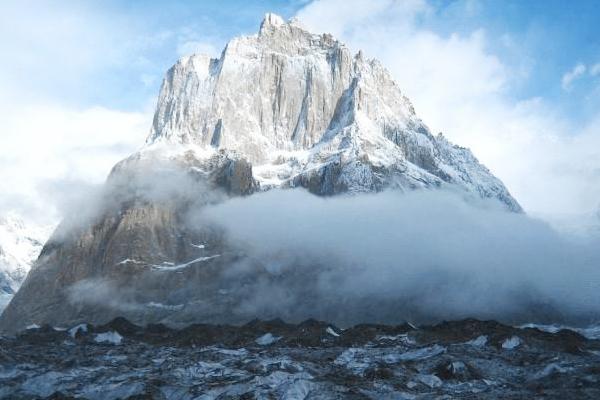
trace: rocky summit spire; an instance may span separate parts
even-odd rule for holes
[[[194,143],[203,146],[214,143],[215,129],[219,123],[219,147],[240,152],[254,162],[261,163],[268,160],[275,150],[307,149],[318,143],[331,123],[337,104],[353,78],[353,60],[347,48],[327,35],[313,35],[291,22],[286,22],[279,16],[267,13],[258,35],[236,38],[229,42],[219,58],[212,60],[202,54],[182,58],[167,74],[161,90],[149,142],[163,140],[185,143]]]
[[[275,29],[284,25],[285,23],[284,19],[278,15],[271,13],[266,13],[260,27],[259,34],[265,34],[267,31]]]
[[[254,164],[254,176],[265,189],[274,186],[306,186],[321,194],[331,194],[342,191],[356,192],[377,190],[391,186],[399,186],[405,189],[449,184],[461,187],[474,195],[500,199],[510,210],[519,211],[520,207],[500,182],[466,150],[434,137],[426,126],[417,116],[411,103],[404,95],[387,70],[376,60],[367,59],[360,51],[355,55],[344,45],[328,34],[311,34],[294,21],[286,21],[274,14],[266,14],[258,35],[238,37],[230,41],[218,59],[197,55],[182,58],[168,71],[162,86],[148,144],[166,143],[193,144],[205,149],[218,149],[238,154]],[[314,183],[326,175],[331,177],[326,185]],[[384,174],[373,174],[374,169],[388,171]],[[333,175],[329,172],[333,164],[337,166]]]

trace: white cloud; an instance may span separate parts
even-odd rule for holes
[[[117,94],[122,98],[123,88],[118,86],[128,77],[119,78],[109,72],[122,71],[131,72],[151,68],[151,62],[142,56],[143,50],[169,38],[167,33],[160,32],[145,36],[126,21],[127,17],[105,9],[93,8],[90,4],[72,3],[64,5],[34,0],[2,4],[0,15],[0,51],[6,59],[0,66],[0,104],[3,114],[0,136],[0,214],[9,210],[17,211],[26,218],[45,223],[57,222],[72,197],[77,197],[105,179],[114,163],[128,155],[142,144],[151,122],[147,111],[124,111],[95,105],[98,94]],[[156,79],[150,74],[140,74],[140,80],[149,85]]]
[[[240,247],[248,259],[239,258],[224,275],[231,278],[220,282],[234,297],[228,300],[241,299],[239,310],[249,317],[278,318],[299,321],[310,317],[347,325],[363,322],[397,323],[407,319],[421,323],[470,317],[510,321],[544,319],[580,321],[598,315],[600,276],[597,232],[576,243],[554,231],[543,222],[524,215],[503,211],[492,201],[469,203],[452,193],[420,191],[404,194],[391,192],[324,199],[298,190],[275,190],[202,208],[199,215],[187,219],[202,226],[208,222],[214,222],[226,229],[225,241]]]
[[[204,32],[198,32],[197,30],[187,27],[182,27],[178,29],[176,36],[176,51],[177,55],[182,56],[194,54],[206,54],[213,57],[217,57],[220,53],[222,48],[224,45],[223,41],[215,37],[208,35]]]
[[[595,76],[600,75],[600,63],[597,63],[589,68],[590,74],[591,76]]]
[[[61,208],[83,192],[90,190],[90,186],[103,182],[114,164],[137,149],[147,134],[150,118],[148,114],[133,112],[124,112],[98,107],[81,110],[71,109],[63,106],[41,105],[30,105],[19,107],[4,104],[5,115],[1,135],[3,139],[0,149],[0,191],[3,195],[0,204],[0,213],[9,209],[16,210],[27,217],[45,223],[54,222],[68,211]]]
[[[74,92],[82,92],[88,79],[103,68],[130,62],[133,54],[133,43],[129,39],[132,35],[129,25],[123,18],[95,9],[83,3],[62,4],[33,0],[25,2],[3,2],[0,14],[0,48],[5,60],[0,68],[0,85],[3,89],[1,96],[8,96],[7,89],[18,99],[27,101],[34,97],[52,96],[59,91],[61,95]]]
[[[148,87],[153,85],[157,80],[158,77],[155,75],[144,73],[140,75],[140,80],[142,83],[143,84]]]
[[[564,74],[561,81],[561,85],[564,90],[570,90],[574,81],[582,77],[585,73],[587,69],[585,65],[579,63],[571,70]]]
[[[184,55],[199,54],[206,54],[210,56],[214,57],[218,56],[220,52],[214,44],[206,42],[191,40],[193,41],[187,41],[180,43],[177,47],[177,53],[182,56]]]
[[[523,79],[523,72],[528,70],[527,66],[510,67],[492,51],[484,29],[478,29],[468,34],[453,33],[442,35],[421,27],[419,22],[424,19],[440,17],[426,1],[397,2],[393,1],[378,2],[372,9],[367,7],[374,2],[354,0],[351,6],[341,7],[339,0],[317,0],[300,10],[297,17],[314,32],[330,32],[355,50],[362,49],[368,56],[378,58],[389,70],[414,104],[417,112],[434,132],[443,131],[453,142],[471,148],[476,156],[503,181],[528,212],[548,214],[586,212],[597,207],[600,200],[600,186],[597,173],[600,162],[600,123],[592,121],[582,127],[570,120],[563,118],[553,105],[539,98],[516,100],[509,95],[515,80]]]
[[[310,3],[298,12],[298,17],[309,29],[322,28],[325,19],[327,23],[327,32],[332,33],[340,37],[356,34],[366,25],[373,26],[383,18],[394,22],[394,25],[385,26],[383,25],[378,27],[383,30],[402,30],[408,28],[416,14],[428,13],[431,9],[425,0],[407,0],[402,2],[393,0],[383,0],[375,2],[360,0],[317,0]]]

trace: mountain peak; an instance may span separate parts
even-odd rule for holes
[[[272,13],[266,13],[260,26],[260,31],[261,33],[266,30],[276,28],[281,26],[285,24],[286,23],[284,19],[280,16],[276,14]]]
[[[169,70],[162,85],[148,145],[162,144],[193,145],[205,152],[218,150],[236,154],[254,164],[254,176],[263,187],[308,185],[314,174],[324,174],[336,164],[336,180],[327,189],[320,185],[318,193],[333,193],[341,191],[360,192],[378,190],[389,185],[406,189],[449,184],[462,187],[476,196],[498,198],[512,210],[521,209],[503,186],[468,150],[453,146],[443,138],[434,137],[427,126],[418,118],[411,103],[382,64],[374,59],[367,59],[361,51],[353,55],[348,48],[329,34],[312,34],[293,21],[287,22],[277,14],[267,14],[261,24],[259,34],[231,39],[218,59],[201,56],[188,57]]]
[[[322,196],[352,193],[446,188],[463,193],[464,197],[493,199],[512,211],[522,211],[502,183],[466,149],[456,146],[441,136],[433,136],[387,70],[378,62],[353,53],[329,34],[311,34],[295,23],[268,13],[258,34],[232,39],[218,59],[198,54],[180,59],[167,73],[161,88],[151,132],[145,148],[113,167],[100,213],[73,228],[68,220],[46,244],[36,265],[0,318],[0,330],[14,331],[31,323],[63,325],[79,322],[83,316],[92,322],[123,315],[142,322],[198,321],[207,316],[235,319],[234,310],[244,308],[220,294],[221,270],[228,274],[239,264],[241,252],[219,231],[201,221],[190,223],[190,208],[202,207],[235,196],[245,196],[268,189],[301,187]],[[113,297],[122,295],[127,308],[113,307]],[[109,304],[97,304],[96,292],[107,294]],[[166,315],[160,313],[180,304],[183,312]],[[154,309],[157,302],[167,306],[163,311]]]

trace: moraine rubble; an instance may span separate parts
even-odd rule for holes
[[[136,326],[121,317],[103,326],[80,325],[69,329],[52,328],[48,326],[29,329],[13,337],[0,337],[0,398],[13,399],[287,399],[526,399],[596,399],[600,397],[600,342],[567,329],[552,333],[533,328],[516,328],[489,321],[468,320],[442,323],[431,327],[414,328],[410,326],[359,325],[344,330],[327,323],[311,320],[295,325],[279,321],[254,321],[240,327],[197,324],[178,330],[161,325]]]

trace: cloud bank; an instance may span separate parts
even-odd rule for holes
[[[137,149],[147,133],[147,117],[144,113],[118,111],[100,107],[78,110],[63,106],[33,105],[28,106],[6,105],[7,114],[3,121],[2,136],[9,139],[3,141],[0,147],[0,191],[4,194],[0,199],[0,213],[9,210],[15,210],[28,219],[41,223],[52,223],[69,213],[69,205],[94,192],[94,187],[103,182],[114,164]]]
[[[311,317],[329,320],[344,325],[362,322],[397,322],[408,321],[422,323],[469,317],[496,319],[507,322],[564,322],[585,324],[600,316],[600,255],[598,251],[599,237],[575,241],[556,232],[545,223],[521,214],[505,212],[490,202],[473,203],[454,193],[426,190],[403,194],[393,192],[345,197],[320,198],[298,189],[262,193],[203,208],[195,221],[209,221],[223,229],[231,246],[241,250],[246,255],[224,273],[222,286],[242,299],[235,314],[261,318],[281,317],[291,320],[300,320]]]

